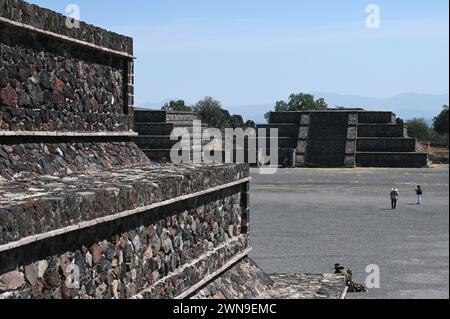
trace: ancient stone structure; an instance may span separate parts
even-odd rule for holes
[[[196,299],[212,298],[215,299],[341,299],[345,298],[347,289],[344,282],[340,278],[330,274],[265,274],[250,258],[244,258],[225,273],[194,294],[191,298]]]
[[[391,112],[372,112],[356,109],[345,109],[343,110],[311,111],[307,112],[289,112],[271,113],[269,124],[258,126],[266,129],[275,128],[279,130],[279,156],[280,162],[287,158],[294,166],[323,167],[425,167],[428,163],[427,153],[416,152],[416,140],[408,137],[406,125],[396,123],[396,116]]]
[[[0,0],[0,299],[7,298],[95,298],[99,299],[144,298],[185,298],[198,295],[218,278],[232,278],[229,288],[241,279],[230,276],[235,268],[248,261],[249,243],[249,171],[247,165],[158,164],[149,160],[133,141],[137,134],[133,132],[133,60],[132,39],[82,23],[79,29],[66,28],[64,16],[19,0]],[[249,273],[260,274],[246,284],[252,287],[263,286],[267,297],[277,293],[277,279],[266,277],[254,264]],[[334,293],[329,297],[340,297],[343,293],[343,277],[333,277]],[[168,127],[149,125],[145,129],[155,130],[157,136]],[[312,289],[298,286],[296,291]]]
[[[193,135],[193,127],[194,121],[200,121],[198,114],[191,112],[179,112],[136,108],[134,117],[135,123],[135,129],[139,136],[133,139],[136,143],[150,159],[157,161],[170,161],[170,153],[172,148],[179,140],[171,140],[171,134],[175,128],[185,129],[192,135],[190,139],[191,151],[195,150],[194,145],[197,144],[197,148],[201,151],[201,145],[204,144],[201,140],[201,136],[197,140]],[[203,130],[206,125],[202,125]]]

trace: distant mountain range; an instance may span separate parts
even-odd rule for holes
[[[317,98],[323,97],[330,107],[338,106],[362,108],[367,110],[390,111],[394,112],[397,116],[406,120],[417,117],[420,118],[425,118],[427,122],[431,122],[433,118],[441,112],[442,106],[449,104],[449,94],[434,95],[430,94],[406,93],[392,97],[386,98],[375,98],[352,95],[348,95],[320,92],[311,92]],[[255,105],[246,105],[225,107],[230,113],[242,115],[245,120],[252,120],[258,123],[265,123],[264,115],[274,109],[275,102]],[[158,109],[171,99],[155,103],[143,103],[138,106]]]

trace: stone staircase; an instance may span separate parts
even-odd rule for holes
[[[308,144],[306,152],[305,162],[308,166],[331,167],[340,167],[344,166],[347,135],[348,117],[348,113],[334,112],[322,112],[320,113],[313,113],[311,114],[308,139]]]
[[[428,163],[428,154],[424,153],[416,152],[416,139],[408,137],[406,125],[397,123],[395,115],[391,112],[359,112],[358,117],[356,152],[356,165],[364,167],[426,167]]]
[[[258,133],[262,130],[264,130],[267,138],[267,142],[266,146],[267,152],[274,152],[278,151],[279,165],[282,165],[287,158],[289,165],[294,166],[295,162],[295,155],[298,142],[298,138],[299,126],[300,121],[283,122],[287,120],[283,118],[274,117],[270,120],[271,124],[258,125],[257,129]],[[278,129],[278,150],[272,149],[273,142],[270,140],[274,138],[270,133],[270,129]],[[272,114],[278,114],[277,112]]]
[[[170,138],[172,131],[177,128],[181,128],[186,129],[191,135],[193,132],[193,121],[199,120],[198,114],[190,112],[178,112],[155,110],[136,108],[134,117],[135,121],[135,126],[134,130],[140,135],[135,137],[134,141],[151,160],[158,161],[169,161],[171,149],[178,141],[172,141]],[[193,148],[194,142],[200,143],[196,145],[202,145],[201,139],[198,141],[191,137],[191,154],[195,148]],[[206,127],[203,125],[202,130]]]

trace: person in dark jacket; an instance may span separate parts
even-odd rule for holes
[[[396,210],[397,204],[399,197],[399,192],[397,188],[392,188],[390,195],[391,202],[391,206],[392,210]]]
[[[420,185],[418,185],[416,190],[417,200],[417,205],[421,205],[422,203],[423,190],[422,189]]]

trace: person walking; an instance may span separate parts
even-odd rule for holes
[[[392,210],[396,210],[397,205],[399,197],[399,192],[397,188],[392,188],[390,195],[391,202],[391,206]]]
[[[420,185],[418,185],[416,190],[417,200],[417,205],[421,205],[422,203],[423,190],[422,190]]]

